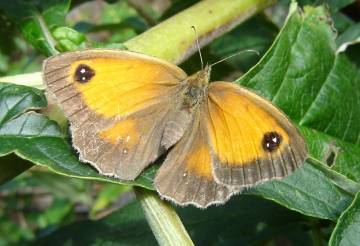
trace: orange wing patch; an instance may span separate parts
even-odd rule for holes
[[[186,173],[191,171],[192,175],[198,176],[202,176],[208,180],[213,181],[212,168],[211,164],[210,166],[211,160],[211,155],[210,150],[208,145],[204,144],[202,145],[193,147],[194,149],[187,155],[186,164]]]
[[[122,143],[123,152],[125,155],[128,149],[133,149],[133,145],[140,144],[144,144],[141,142],[141,138],[140,133],[136,127],[138,124],[139,119],[127,118],[113,125],[106,129],[99,131],[97,134],[101,140],[111,143],[114,146],[120,144],[118,143]]]
[[[204,126],[204,121],[200,119],[200,114],[196,114],[185,135],[174,146],[170,151],[165,161],[158,170],[154,180],[154,185],[162,196],[175,202],[182,205],[191,204],[200,207],[205,207],[211,204],[223,203],[233,194],[240,191],[231,189],[221,184],[216,183],[212,174],[211,157],[206,130]]]
[[[213,150],[220,160],[227,163],[231,166],[246,165],[255,161],[253,160],[266,158],[268,152],[264,149],[263,142],[264,134],[273,132],[277,132],[281,137],[283,142],[289,142],[289,137],[282,127],[277,121],[277,119],[260,107],[253,98],[254,94],[243,93],[239,94],[236,88],[223,87],[224,84],[232,84],[218,82],[210,84],[209,105],[209,109],[210,117],[207,123],[211,126],[209,132],[211,141],[213,144]],[[284,145],[280,145],[273,154],[278,154],[284,149]]]
[[[142,109],[158,103],[158,98],[167,94],[179,83],[179,79],[168,73],[163,67],[140,60],[132,60],[131,62],[114,58],[94,58],[86,60],[80,60],[71,64],[70,73],[70,78],[73,82],[78,92],[80,92],[85,104],[97,114],[101,114],[107,118],[118,117],[123,117]],[[90,81],[81,82],[82,80],[81,73],[90,73]]]
[[[240,86],[234,84],[223,82],[210,83],[209,90],[208,105],[210,117],[207,118],[207,123],[211,145],[213,150],[213,174],[216,181],[222,184],[236,189],[245,186],[253,186],[260,182],[283,177],[293,172],[304,162],[307,154],[307,147],[304,140],[296,128],[286,116],[281,111],[261,97]]]

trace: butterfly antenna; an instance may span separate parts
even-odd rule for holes
[[[201,63],[201,68],[203,71],[203,61],[201,52],[199,43],[198,36],[196,30],[196,28],[194,26],[190,27],[194,29],[194,31],[196,39],[196,41],[200,57]]]
[[[259,52],[255,50],[246,50],[239,52],[223,59],[221,59],[221,60],[214,63],[209,66],[211,67],[223,61],[238,55],[246,52],[255,52],[258,56],[259,54]]]

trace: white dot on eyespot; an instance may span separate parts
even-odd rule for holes
[[[186,177],[187,175],[187,173],[183,173],[183,177]]]
[[[85,73],[86,71],[83,67],[80,71],[80,73]]]
[[[126,149],[122,151],[124,152],[122,153],[127,154],[128,151]]]

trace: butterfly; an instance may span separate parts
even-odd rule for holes
[[[122,180],[135,180],[143,170],[165,153],[167,153],[166,159],[157,171],[153,183],[160,196],[181,205],[192,204],[203,209],[212,204],[221,204],[246,187],[252,187],[261,182],[282,178],[292,173],[303,164],[308,153],[306,142],[291,120],[279,109],[270,102],[246,88],[234,83],[220,81],[209,83],[212,66],[208,66],[190,77],[177,66],[159,58],[136,52],[111,49],[90,49],[59,54],[45,60],[43,67],[43,77],[48,91],[54,95],[70,122],[74,148],[79,152],[81,161],[89,163],[103,175],[115,177]]]

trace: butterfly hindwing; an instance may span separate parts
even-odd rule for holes
[[[198,115],[194,117],[183,137],[175,144],[168,154],[164,162],[156,174],[154,181],[154,185],[161,196],[173,201],[178,204],[183,205],[192,204],[198,207],[206,207],[211,204],[217,204],[225,202],[231,195],[240,191],[228,188],[215,182],[212,172],[211,162],[211,150],[208,141],[208,134],[204,125],[205,122],[200,115],[205,115],[205,112],[197,111]]]
[[[303,138],[296,128],[284,113],[264,99],[247,89],[235,84],[224,82],[215,82],[210,84],[209,89],[208,103],[209,107],[209,116],[206,124],[209,129],[209,135],[213,153],[213,173],[216,181],[230,187],[234,187],[253,186],[260,182],[283,177],[294,172],[297,168],[303,164],[307,154],[307,147]]]

